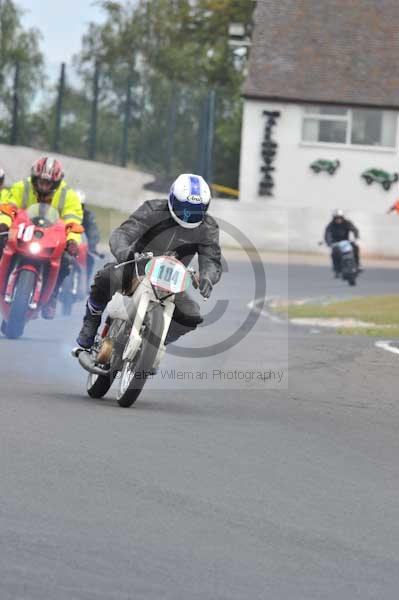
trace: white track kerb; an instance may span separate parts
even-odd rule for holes
[[[382,340],[381,341],[377,341],[375,344],[376,347],[390,352],[399,355],[399,348],[391,345],[395,342],[388,340],[386,341]]]
[[[247,307],[251,310],[257,311],[257,313],[273,322],[283,324],[285,320],[273,314],[266,310],[264,306],[265,302],[265,298],[258,298],[248,303]],[[270,301],[273,299],[271,298],[268,300]],[[260,304],[263,308],[259,307]]]

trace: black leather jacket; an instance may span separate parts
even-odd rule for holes
[[[342,223],[338,223],[333,220],[330,222],[326,228],[324,238],[327,245],[331,245],[332,243],[341,241],[345,240],[349,240],[350,232],[354,234],[356,240],[359,236],[359,231],[350,220],[343,219]]]
[[[123,223],[111,234],[110,241],[111,252],[119,263],[126,261],[133,252],[143,252],[150,251],[157,255],[167,252],[175,252],[178,259],[187,267],[197,253],[200,275],[209,277],[213,284],[218,282],[222,274],[221,253],[219,242],[219,228],[215,220],[207,214],[202,224],[193,229],[184,228],[174,221],[170,213],[167,200],[150,200],[145,202]]]

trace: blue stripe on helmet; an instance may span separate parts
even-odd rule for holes
[[[200,181],[198,177],[194,176],[190,176],[190,180],[191,194],[192,195],[200,196],[201,194]]]

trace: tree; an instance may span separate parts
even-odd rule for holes
[[[21,122],[22,142],[24,135],[23,122],[36,92],[44,80],[43,69],[43,58],[39,47],[41,35],[37,29],[24,29],[21,22],[22,12],[12,0],[0,0],[0,139],[8,140],[10,127],[10,117],[12,110],[13,84],[16,63],[20,64],[20,71],[18,97]]]
[[[108,115],[107,126],[121,130],[125,112],[127,81],[131,84],[133,100],[131,110],[129,137],[130,158],[147,168],[159,172],[194,171],[198,169],[201,135],[201,112],[204,100],[211,89],[216,90],[214,179],[227,185],[236,186],[238,179],[238,165],[242,104],[240,93],[246,63],[238,64],[229,45],[228,29],[231,22],[242,22],[250,33],[253,4],[252,0],[139,0],[135,3],[103,0],[101,4],[106,16],[104,23],[90,25],[82,41],[82,50],[75,59],[86,87],[90,86],[95,60],[101,63],[101,86],[100,111]],[[105,120],[100,119],[100,139]]]

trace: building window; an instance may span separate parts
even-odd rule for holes
[[[304,110],[302,136],[304,142],[373,146],[393,149],[396,145],[397,121],[397,114],[392,111],[385,111],[373,109],[352,109],[330,106],[307,106]]]

